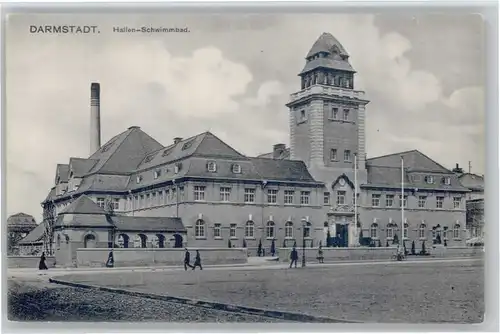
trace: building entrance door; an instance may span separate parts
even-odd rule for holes
[[[346,224],[336,224],[336,241],[337,247],[348,247],[348,225]]]

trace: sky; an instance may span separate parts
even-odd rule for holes
[[[79,15],[12,15],[8,17],[6,32],[6,155],[7,215],[23,212],[33,215],[38,222],[42,217],[41,202],[54,184],[56,163],[69,163],[69,157],[89,157],[90,127],[90,83],[101,83],[101,116],[102,144],[134,124],[166,146],[173,142],[174,137],[188,137],[209,130],[240,152],[252,156],[271,151],[274,143],[289,143],[288,111],[285,106],[291,94],[300,89],[299,73],[305,64],[305,56],[317,38],[324,32],[333,33],[350,55],[350,61],[356,72],[355,89],[365,91],[370,102],[366,109],[366,150],[369,157],[417,149],[450,169],[458,163],[467,170],[470,160],[473,173],[484,174],[485,128],[484,94],[485,68],[484,26],[480,15],[399,14],[259,14]],[[30,33],[29,25],[60,25],[98,25],[99,34],[65,35]],[[115,33],[113,27],[137,27],[141,26],[189,28],[189,33]]]

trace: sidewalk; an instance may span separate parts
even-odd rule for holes
[[[132,272],[166,272],[185,271],[182,265],[176,266],[140,267],[127,267],[107,268],[103,267],[87,268],[55,268],[44,271],[40,271],[35,268],[14,268],[6,270],[8,277],[17,276],[47,276],[52,277],[70,274],[86,274],[109,273]],[[483,259],[479,257],[467,257],[465,258],[429,258],[413,259],[404,261],[384,260],[371,260],[343,261],[327,262],[322,264],[318,263],[306,263],[306,268],[316,268],[338,266],[373,265],[392,265],[419,264],[433,262],[469,262]],[[261,258],[251,259],[250,257],[248,263],[240,264],[231,264],[209,265],[204,266],[204,270],[255,270],[278,269],[284,269],[289,268],[289,263],[273,261],[272,258]],[[301,264],[299,261],[297,269],[301,268]]]

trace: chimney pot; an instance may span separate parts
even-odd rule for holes
[[[182,142],[182,138],[180,137],[175,137],[174,140],[174,144],[178,144],[181,140]]]
[[[456,164],[456,168],[458,169],[459,168],[459,164],[457,162]]]

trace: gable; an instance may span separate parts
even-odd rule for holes
[[[206,156],[226,158],[232,158],[239,159],[246,157],[235,150],[230,146],[211,133],[207,132],[195,150],[194,154],[198,156]]]
[[[75,200],[63,210],[58,215],[69,214],[84,214],[105,215],[107,212],[95,203],[88,197],[84,195],[82,195]]]
[[[338,185],[340,186],[342,182],[345,182],[344,186],[347,185],[353,190],[355,189],[355,186],[353,182],[348,178],[346,174],[342,174],[333,182],[331,188],[333,189]]]

